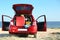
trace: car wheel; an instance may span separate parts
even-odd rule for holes
[[[36,38],[36,34],[34,34],[34,38]]]

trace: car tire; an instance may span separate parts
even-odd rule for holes
[[[34,38],[36,38],[36,34],[34,34]]]

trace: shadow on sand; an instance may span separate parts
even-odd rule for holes
[[[54,33],[50,33],[53,34],[60,34],[60,32],[52,32]]]
[[[13,37],[11,36],[15,37],[24,38],[35,38],[33,37],[26,36],[28,37],[16,35],[10,34],[0,34],[0,37]]]
[[[10,34],[0,34],[0,37],[5,37],[12,36]]]

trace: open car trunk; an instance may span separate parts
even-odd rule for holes
[[[27,28],[25,26],[29,24],[30,25],[32,25],[32,19],[31,15],[25,14],[22,15],[22,14],[18,15],[15,15],[14,19],[14,23],[17,27],[22,28]]]

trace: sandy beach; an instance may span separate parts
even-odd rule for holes
[[[60,40],[60,29],[58,28],[47,28],[47,31],[45,32],[40,32],[42,31],[37,32],[37,37],[35,38],[33,38],[33,35],[29,35],[28,37],[21,37],[10,35],[8,31],[2,31],[0,27],[0,40]]]

